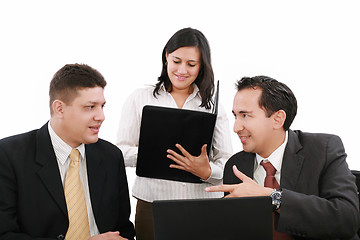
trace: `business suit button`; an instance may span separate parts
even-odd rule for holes
[[[64,240],[65,239],[64,235],[61,234],[57,236],[57,240]]]

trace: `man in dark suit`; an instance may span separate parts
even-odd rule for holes
[[[356,233],[359,227],[359,204],[354,177],[351,173],[346,162],[346,154],[341,140],[338,136],[327,134],[316,134],[290,130],[289,128],[297,112],[297,101],[291,90],[286,85],[264,75],[251,78],[244,78],[237,82],[237,92],[234,99],[233,112],[235,117],[234,132],[238,134],[243,146],[243,151],[236,154],[229,159],[224,170],[224,185],[207,188],[206,191],[221,191],[226,193],[228,197],[263,196],[271,196],[274,209],[274,235],[274,239],[358,239]],[[274,173],[269,173],[272,168]]]
[[[96,70],[86,65],[80,64],[69,64],[60,69],[54,76],[50,84],[50,101],[51,119],[42,128],[0,140],[0,239],[65,239],[74,239],[78,240],[87,239],[134,239],[135,232],[133,225],[129,220],[130,210],[130,204],[127,180],[122,153],[117,147],[108,142],[98,138],[98,133],[101,125],[105,118],[103,111],[105,100],[103,92],[106,82],[101,74]],[[71,199],[68,184],[76,185],[75,181],[80,190],[74,191],[78,205],[82,207],[83,211],[74,211],[77,207],[70,207]],[[77,169],[73,172],[75,177],[70,179],[70,168]],[[74,151],[75,157],[68,156]],[[81,217],[85,220],[80,223]],[[74,233],[69,233],[71,228]]]

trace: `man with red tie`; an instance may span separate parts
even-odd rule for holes
[[[293,131],[289,129],[296,115],[297,109],[297,102],[293,93],[286,85],[266,76],[258,76],[250,78],[246,76],[236,83],[237,91],[234,99],[233,112],[235,118],[234,131],[239,137],[244,149],[230,158],[227,163],[224,170],[224,185],[209,187],[205,191],[224,191],[227,197],[266,196],[271,196],[274,209],[274,239],[359,239],[356,233],[359,228],[359,202],[354,178],[346,162],[346,154],[341,140],[338,136],[327,134],[306,133],[301,131]]]

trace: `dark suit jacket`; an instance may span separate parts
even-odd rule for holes
[[[0,239],[61,239],[66,233],[69,225],[65,196],[56,158],[50,138],[47,123],[41,129],[0,140]],[[132,240],[135,234],[133,224],[129,221],[130,209],[129,195],[126,175],[122,153],[115,145],[100,139],[97,143],[85,145],[90,196],[95,220],[100,233],[119,230],[122,236]]]
[[[289,130],[288,141],[285,150],[282,164],[281,173],[280,186],[283,192],[280,213],[275,216],[276,230],[293,235],[295,239],[309,239],[313,238],[332,239],[359,239],[355,234],[359,226],[359,202],[355,182],[355,178],[350,171],[346,162],[346,156],[342,142],[338,136],[326,134],[318,134],[304,133],[300,131],[293,131]],[[248,176],[253,178],[255,154],[242,151],[231,157],[226,164],[224,171],[224,184],[232,184],[241,182],[233,173],[232,166],[236,165],[238,169]]]

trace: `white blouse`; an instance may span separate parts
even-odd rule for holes
[[[167,180],[142,177],[136,177],[132,191],[133,196],[139,199],[149,202],[156,200],[184,199],[197,198],[209,198],[222,197],[224,193],[213,193],[205,192],[205,188],[211,185],[215,185],[222,184],[223,170],[225,164],[232,154],[232,144],[230,136],[229,122],[223,107],[219,104],[218,114],[214,133],[211,158],[209,155],[211,170],[211,177],[202,183],[189,183]],[[136,167],[142,110],[145,105],[153,105],[157,106],[177,108],[176,103],[171,94],[166,91],[164,85],[160,89],[156,99],[153,95],[154,86],[150,86],[136,90],[130,95],[124,105],[119,126],[116,145],[122,150],[126,167]],[[194,84],[194,91],[187,99],[182,109],[210,112],[213,110],[200,107],[201,99],[198,87]]]

